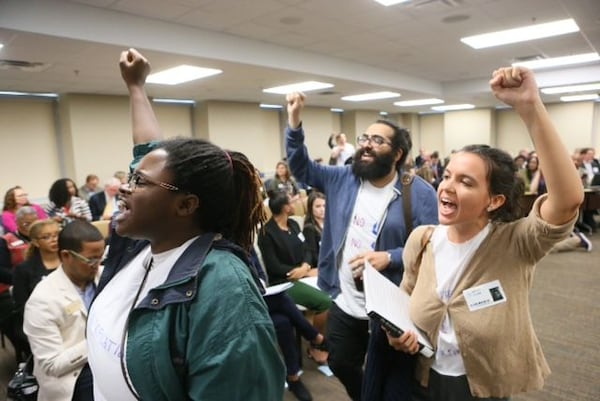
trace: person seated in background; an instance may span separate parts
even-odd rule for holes
[[[88,309],[95,292],[99,266],[104,253],[105,243],[100,231],[87,221],[75,220],[65,226],[58,236],[58,251],[61,263],[57,268],[35,287],[25,306],[23,329],[28,338],[34,359],[34,374],[39,384],[38,401],[72,401],[77,376],[87,361],[87,347],[85,333]],[[56,231],[49,236],[51,242],[58,232]]]
[[[118,192],[121,185],[121,181],[115,177],[111,177],[105,182],[104,191],[94,194],[89,201],[89,206],[92,216],[92,221],[105,220],[110,220],[115,212],[118,210],[117,204],[118,198]]]
[[[314,317],[314,325],[320,333],[324,333],[327,319],[327,312],[331,305],[331,300],[328,294],[299,280],[305,277],[316,276],[317,270],[304,260],[304,237],[297,222],[289,218],[294,210],[290,198],[285,192],[273,193],[269,200],[269,206],[272,216],[259,234],[258,243],[269,279],[271,284],[278,284],[289,281],[293,283],[292,287],[286,290],[295,303],[303,306],[316,313]]]
[[[283,161],[279,161],[276,166],[275,176],[269,180],[265,183],[267,188],[267,193],[271,193],[282,192],[290,196],[292,200],[296,200],[299,196],[299,189],[297,184],[295,180],[291,175],[287,163]]]
[[[431,153],[429,161],[430,163],[431,169],[433,173],[433,180],[432,185],[436,190],[442,178],[444,170],[444,167],[440,159],[438,151],[435,151]]]
[[[304,244],[304,250],[305,254],[304,259],[310,266],[317,266],[320,248],[321,238],[325,215],[326,198],[323,193],[316,191],[312,191],[308,197],[307,206],[307,212],[304,223],[302,232],[305,239]],[[316,267],[314,270],[317,272]]]
[[[539,173],[539,160],[537,156],[530,156],[527,160],[525,168],[518,170],[517,175],[523,180],[525,187],[525,193],[531,193],[538,191],[532,191],[531,186],[533,180]]]
[[[23,261],[30,242],[29,234],[32,223],[36,221],[38,217],[36,209],[30,206],[23,206],[16,212],[17,226],[17,232],[4,234],[0,239],[0,326],[2,333],[6,335],[12,343],[15,350],[15,357],[18,362],[25,361],[29,353],[29,347],[26,339],[22,333],[22,310],[16,306],[9,290],[14,281],[14,273],[15,267]]]
[[[126,184],[128,179],[128,174],[124,171],[119,170],[114,173],[113,177],[118,179],[121,183],[122,184]]]
[[[58,251],[58,238],[60,230],[60,226],[54,219],[36,220],[31,226],[29,231],[30,239],[30,244],[25,254],[24,260],[14,267],[13,286],[13,297],[17,308],[23,308],[26,302],[36,286],[40,281],[55,270],[60,264],[60,259]]]
[[[274,325],[280,350],[283,356],[286,367],[288,388],[299,401],[312,401],[312,395],[300,379],[300,357],[295,331],[314,346],[308,347],[308,357],[320,364],[327,364],[327,355],[325,337],[307,320],[287,293],[284,291],[264,296],[271,319]],[[250,254],[250,259],[261,280],[268,286],[266,274],[254,247]]]
[[[28,206],[34,208],[39,219],[44,219],[47,217],[46,213],[41,206],[29,202],[27,193],[19,186],[16,186],[11,188],[5,193],[2,216],[2,226],[4,227],[5,233],[9,232],[16,233],[17,231],[16,213],[21,207]]]
[[[79,195],[83,200],[88,201],[92,195],[99,191],[99,179],[97,175],[93,174],[88,174],[86,178],[85,184],[79,188]]]
[[[92,215],[88,203],[77,196],[77,188],[72,180],[67,178],[62,178],[53,183],[49,191],[49,202],[46,206],[47,215],[63,225],[63,226],[76,219],[80,219],[90,221],[92,220]]]

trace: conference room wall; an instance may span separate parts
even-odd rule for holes
[[[42,100],[32,101],[27,99],[13,98],[0,98],[0,148],[2,152],[0,159],[0,204],[4,199],[5,191],[16,185],[22,186],[30,195],[30,199],[47,195],[50,183],[54,181],[60,174],[59,160],[56,156],[58,151],[54,124],[55,102],[51,100]]]

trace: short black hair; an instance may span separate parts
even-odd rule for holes
[[[401,150],[402,152],[401,157],[396,164],[396,169],[399,170],[403,167],[408,156],[412,148],[412,141],[409,130],[401,127],[395,123],[389,120],[383,119],[379,119],[374,123],[379,124],[384,124],[393,129],[393,135],[391,141],[391,146],[393,151]]]
[[[275,192],[272,197],[270,197],[268,202],[270,211],[274,215],[279,215],[282,211],[284,206],[290,203],[289,195],[285,192]]]
[[[77,252],[81,251],[85,242],[92,242],[103,241],[104,238],[100,231],[92,224],[83,220],[74,220],[66,225],[60,232],[58,242],[59,252],[63,250],[71,250]]]

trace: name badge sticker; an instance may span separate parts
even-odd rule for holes
[[[65,308],[65,312],[70,315],[77,313],[82,307],[82,302],[80,301],[74,301],[66,306]]]
[[[298,238],[303,242],[305,242],[305,237],[302,232],[299,232],[298,234]]]
[[[498,279],[481,285],[464,290],[463,293],[468,307],[470,311],[474,311],[506,302],[506,295]]]

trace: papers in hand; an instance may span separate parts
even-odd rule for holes
[[[289,282],[285,282],[283,283],[267,287],[264,295],[262,296],[268,296],[278,294],[292,287],[293,283]]]
[[[420,347],[420,353],[426,357],[432,357],[434,353],[433,348],[428,340],[414,324],[409,316],[409,308],[410,296],[380,273],[366,261],[363,276],[365,289],[366,307],[367,314],[371,317],[378,319],[385,328],[393,335],[401,336],[405,331],[412,331],[417,334]]]

